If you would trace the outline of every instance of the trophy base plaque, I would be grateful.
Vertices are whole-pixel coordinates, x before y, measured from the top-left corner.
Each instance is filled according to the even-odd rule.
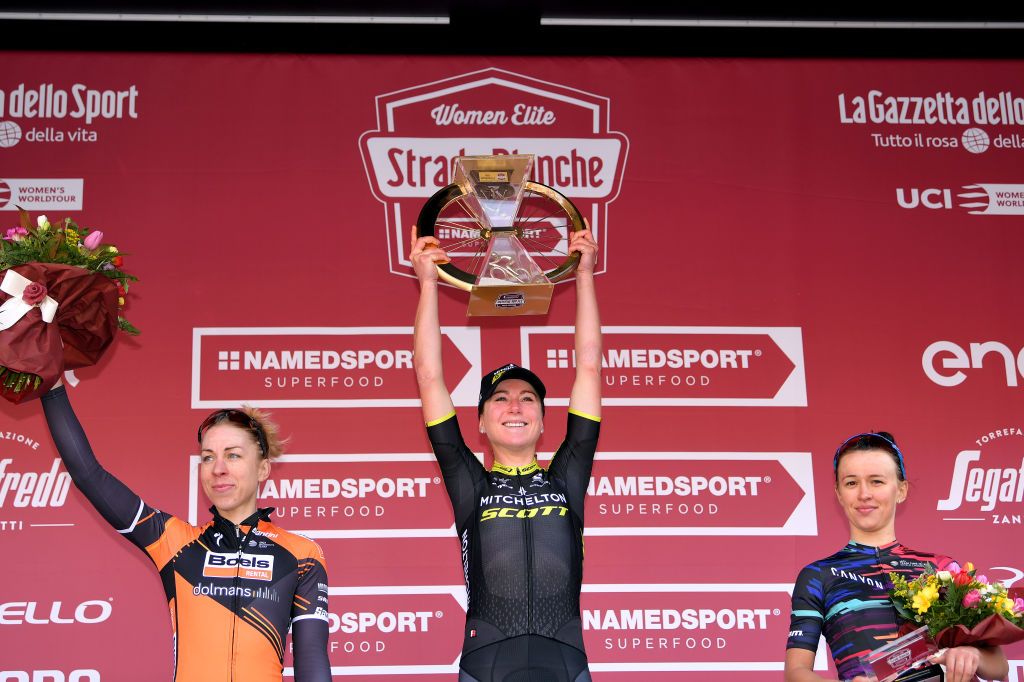
[[[547,314],[553,292],[554,285],[550,283],[518,284],[503,283],[498,285],[475,286],[471,289],[468,311],[468,316],[497,316],[542,315]]]
[[[928,634],[928,626],[923,626],[907,634],[872,652],[866,659],[866,663],[880,682],[912,680],[919,682],[941,681],[944,677],[939,666],[927,666],[927,659],[939,650]]]

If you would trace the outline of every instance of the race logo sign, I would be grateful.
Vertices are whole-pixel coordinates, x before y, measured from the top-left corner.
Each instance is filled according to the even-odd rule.
[[[455,158],[467,155],[534,154],[536,159],[532,180],[552,187],[571,199],[587,219],[599,243],[609,227],[608,206],[619,193],[628,149],[627,136],[610,129],[610,100],[604,96],[494,68],[490,68],[377,96],[377,129],[362,134],[359,145],[373,195],[385,205],[390,271],[412,277],[407,231],[427,199],[452,181]]]
[[[616,406],[807,406],[807,401],[801,329],[786,327],[704,327],[612,326],[603,328],[603,405]],[[544,372],[548,405],[567,405],[575,374],[574,327],[524,327],[520,330],[522,363],[525,367]]]
[[[420,406],[412,363],[413,328],[409,327],[257,328],[197,328],[193,330],[192,383],[192,408],[231,408],[243,402],[267,407],[315,408],[328,407],[416,407]],[[480,328],[446,327],[442,329],[446,385],[454,387],[451,398],[456,406],[476,405],[480,375]]]

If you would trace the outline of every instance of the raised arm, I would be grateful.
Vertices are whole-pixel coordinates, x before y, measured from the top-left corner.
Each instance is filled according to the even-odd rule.
[[[590,229],[573,232],[569,247],[570,252],[580,252],[581,258],[576,273],[576,311],[575,336],[576,374],[570,397],[569,409],[596,418],[601,417],[601,373],[602,353],[601,330],[594,280],[594,269],[597,258],[597,245],[592,236]]]
[[[432,237],[416,238],[416,227],[413,227],[410,255],[420,286],[420,294],[414,326],[414,365],[424,420],[428,425],[453,413],[454,409],[450,394],[444,382],[442,355],[442,340],[438,311],[438,280],[435,264],[448,261],[447,255],[440,249],[438,240]]]
[[[139,496],[103,468],[94,455],[85,433],[72,408],[64,387],[60,384],[42,397],[41,401],[50,432],[62,460],[74,483],[106,521],[123,535],[132,533],[143,514],[145,507]]]

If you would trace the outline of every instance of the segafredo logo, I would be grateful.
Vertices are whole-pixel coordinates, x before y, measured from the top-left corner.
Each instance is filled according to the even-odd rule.
[[[63,469],[60,459],[44,447],[40,453],[40,441],[34,437],[18,431],[0,430],[0,535],[12,531],[25,531],[36,527],[45,529],[43,533],[51,533],[54,527],[73,527],[73,522],[63,508],[68,497],[71,484],[70,475]]]
[[[610,128],[610,101],[607,97],[495,68],[490,68],[383,94],[376,98],[378,128],[364,133],[359,142],[371,190],[385,206],[385,222],[389,248],[389,266],[392,273],[413,276],[408,254],[407,229],[427,198],[450,183],[455,157],[469,155],[535,154],[536,160],[532,180],[556,188],[572,200],[588,220],[600,244],[609,225],[608,206],[619,193],[628,147],[627,136]]]
[[[977,436],[972,446],[957,453],[952,468],[947,497],[938,501],[936,509],[943,513],[943,521],[988,523],[1002,525],[1021,525],[1024,514],[1024,447],[1024,432],[1021,425],[1006,425]]]

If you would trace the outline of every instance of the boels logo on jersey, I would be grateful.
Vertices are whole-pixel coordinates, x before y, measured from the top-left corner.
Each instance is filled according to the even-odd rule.
[[[383,94],[376,98],[378,127],[361,135],[360,147],[372,192],[385,206],[390,269],[392,273],[413,276],[408,254],[408,232],[426,199],[450,183],[455,158],[462,155],[535,154],[536,160],[532,180],[553,187],[570,198],[588,220],[597,240],[603,245],[609,224],[607,207],[619,193],[629,142],[624,134],[610,130],[610,99],[588,92],[495,68],[491,68]],[[606,259],[602,256],[597,263],[601,273]]]
[[[231,578],[238,577],[251,580],[272,581],[273,577],[274,556],[249,554],[207,552],[205,559],[203,573],[204,577],[223,578]]]

